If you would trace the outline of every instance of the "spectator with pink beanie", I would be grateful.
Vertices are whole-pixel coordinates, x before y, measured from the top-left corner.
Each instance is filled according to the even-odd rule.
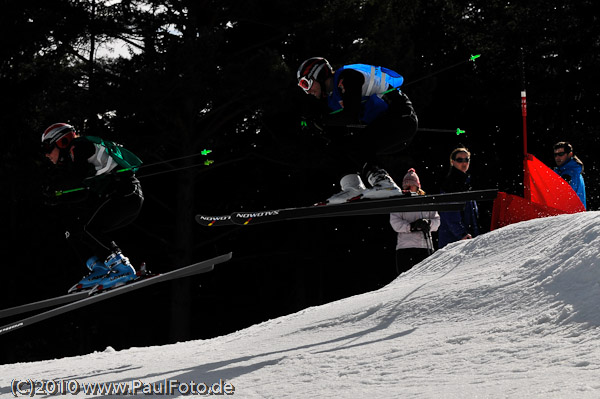
[[[435,211],[416,211],[412,212],[398,212],[390,214],[390,223],[392,227],[397,233],[396,258],[396,266],[398,274],[408,271],[412,267],[426,258],[434,251],[433,243],[431,237],[431,231],[437,231],[440,224],[440,215]],[[402,183],[402,190],[406,190],[410,191],[416,195],[424,195],[425,193],[421,187],[420,180],[415,170],[411,167],[404,177]]]

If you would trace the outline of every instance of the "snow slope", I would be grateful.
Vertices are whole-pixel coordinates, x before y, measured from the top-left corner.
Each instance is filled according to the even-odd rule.
[[[123,383],[143,396],[143,389],[171,390],[156,397],[177,397],[187,390],[202,391],[206,386],[227,391],[240,398],[368,397],[438,398],[491,397],[600,398],[600,211],[535,220],[512,225],[468,241],[451,244],[380,290],[349,298],[262,323],[226,336],[159,347],[137,348],[116,352],[112,350],[71,358],[0,366],[0,397],[12,397],[13,379],[52,380],[75,391],[74,380],[84,388],[88,382]],[[80,391],[79,396],[107,396]],[[20,383],[21,393],[26,393],[27,384]]]

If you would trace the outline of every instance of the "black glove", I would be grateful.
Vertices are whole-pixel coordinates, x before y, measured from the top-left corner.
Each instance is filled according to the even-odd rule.
[[[411,223],[410,224],[410,230],[411,232],[418,231],[422,231],[426,233],[429,233],[431,228],[429,219],[418,219]]]
[[[52,187],[48,186],[43,186],[42,189],[43,204],[46,206],[54,206],[58,204],[58,201],[55,190]]]

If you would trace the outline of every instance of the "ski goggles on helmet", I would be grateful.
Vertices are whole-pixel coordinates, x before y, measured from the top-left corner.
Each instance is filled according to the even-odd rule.
[[[309,90],[310,90],[314,82],[314,79],[309,79],[305,77],[301,77],[298,83],[298,86],[303,89],[307,94]]]
[[[46,141],[41,143],[42,150],[44,154],[48,154],[53,151],[56,147],[63,150],[68,148],[75,135],[75,132],[70,132],[55,141]]]

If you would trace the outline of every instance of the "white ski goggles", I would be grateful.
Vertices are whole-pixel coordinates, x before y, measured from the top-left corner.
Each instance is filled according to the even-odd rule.
[[[309,79],[305,77],[301,77],[298,83],[298,86],[302,88],[307,94],[309,90],[310,90],[314,82],[314,80],[313,79]]]

